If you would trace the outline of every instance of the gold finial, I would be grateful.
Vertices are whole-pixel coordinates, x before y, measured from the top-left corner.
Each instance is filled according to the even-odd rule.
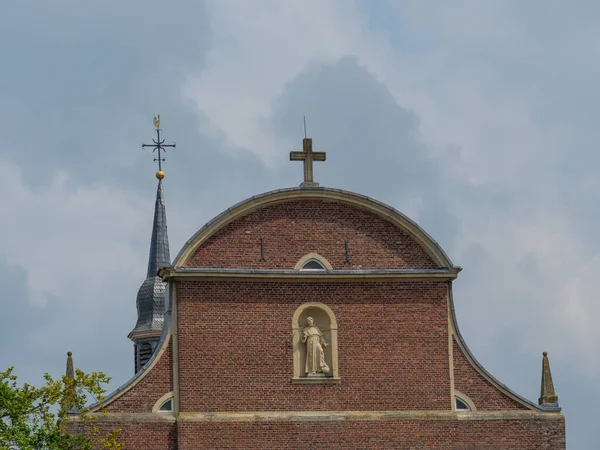
[[[165,177],[165,173],[161,170],[160,170],[156,172],[156,177],[157,179],[161,180]]]
[[[153,122],[154,125],[156,129],[160,128],[160,115],[156,115],[158,116],[154,117]]]

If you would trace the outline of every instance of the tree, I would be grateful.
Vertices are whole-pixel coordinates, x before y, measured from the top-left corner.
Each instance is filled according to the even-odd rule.
[[[53,379],[48,373],[44,375],[45,384],[39,388],[25,383],[20,387],[12,367],[0,374],[0,450],[89,450],[97,448],[122,450],[124,445],[117,441],[121,430],[115,429],[103,434],[94,424],[94,414],[85,406],[90,397],[101,402],[105,391],[103,386],[111,380],[105,374],[98,372],[87,374],[80,370],[73,370],[70,352],[67,363],[67,375],[58,380]]]

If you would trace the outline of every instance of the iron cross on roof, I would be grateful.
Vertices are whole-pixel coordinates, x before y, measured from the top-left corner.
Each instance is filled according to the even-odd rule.
[[[304,169],[304,180],[301,184],[301,186],[319,186],[319,183],[313,181],[313,161],[326,161],[326,152],[312,152],[312,139],[306,137],[306,122],[304,123],[305,131],[305,137],[303,140],[303,151],[290,151],[290,161],[303,161]]]
[[[158,117],[154,117],[153,122],[156,129],[157,137],[156,139],[152,139],[153,144],[146,144],[142,143],[142,148],[148,147],[153,148],[153,154],[158,149],[157,157],[154,158],[154,162],[158,162],[159,166],[159,170],[156,174],[156,178],[160,179],[164,178],[164,174],[162,170],[162,162],[165,162],[165,158],[161,153],[161,151],[166,152],[166,148],[175,148],[177,144],[164,144],[165,140],[161,140],[160,133],[160,115],[156,116]]]

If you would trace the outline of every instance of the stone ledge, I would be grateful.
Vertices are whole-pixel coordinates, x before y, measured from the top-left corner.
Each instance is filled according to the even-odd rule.
[[[94,423],[125,423],[123,422],[132,423],[174,423],[176,420],[172,413],[89,413],[86,417]],[[72,415],[74,416],[67,416],[67,422],[81,422],[81,417]]]
[[[304,377],[302,378],[292,378],[291,381],[292,384],[304,384],[313,385],[334,384],[341,384],[341,378],[337,377]]]
[[[190,422],[264,422],[283,421],[287,422],[310,421],[322,422],[335,421],[392,421],[396,420],[467,421],[492,420],[564,420],[564,416],[559,413],[550,413],[530,411],[482,411],[465,413],[448,411],[259,411],[255,412],[214,412],[210,413],[190,412],[181,412],[177,421]]]
[[[555,412],[519,411],[482,411],[472,412],[432,411],[267,411],[245,412],[181,412],[177,418],[167,413],[107,413],[106,415],[97,413],[90,413],[88,418],[93,419],[94,423],[164,423],[187,422],[295,422],[366,421],[409,421],[413,420],[442,421],[472,421],[505,420],[564,420],[564,415]],[[66,420],[70,422],[80,422],[79,416],[68,416]]]

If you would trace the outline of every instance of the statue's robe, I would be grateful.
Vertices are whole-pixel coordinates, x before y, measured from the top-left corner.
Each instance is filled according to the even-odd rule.
[[[330,371],[329,367],[326,363],[323,347],[326,345],[321,331],[315,326],[309,326],[304,329],[304,337],[303,341],[306,341],[306,359],[305,370],[308,376],[313,375],[321,373],[328,375]]]

